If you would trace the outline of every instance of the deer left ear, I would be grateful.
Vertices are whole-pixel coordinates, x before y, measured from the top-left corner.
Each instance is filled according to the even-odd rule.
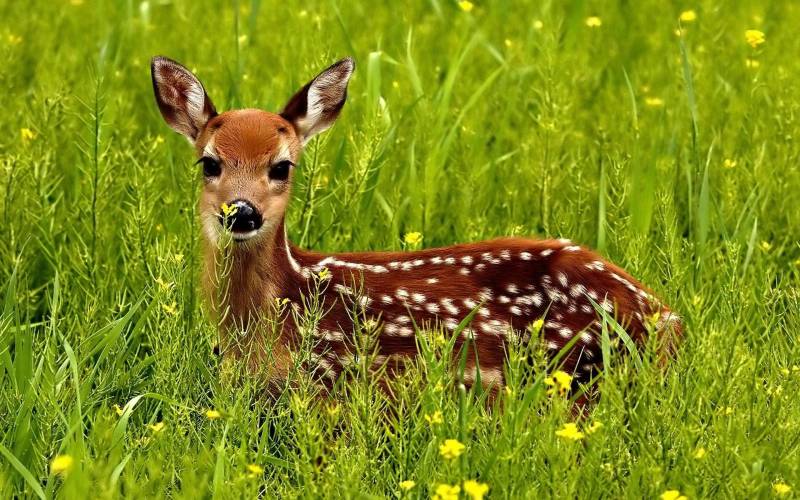
[[[173,129],[187,137],[193,144],[209,120],[217,115],[215,108],[199,79],[186,68],[175,61],[164,57],[154,57],[151,62],[151,73],[155,97],[160,111],[164,119]]]
[[[294,125],[304,144],[313,136],[328,129],[338,116],[346,100],[348,82],[354,70],[354,63],[352,58],[346,58],[330,66],[307,84],[294,95],[281,112],[281,116]]]

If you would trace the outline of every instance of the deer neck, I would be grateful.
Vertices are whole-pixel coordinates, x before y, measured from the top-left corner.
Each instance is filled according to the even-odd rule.
[[[275,309],[274,300],[284,296],[284,291],[300,288],[302,276],[298,273],[299,265],[294,259],[285,231],[284,221],[282,220],[270,234],[265,234],[256,241],[242,244],[234,244],[228,248],[223,248],[207,243],[205,257],[204,281],[213,309],[224,328],[228,330],[235,329],[241,332],[246,330],[257,321],[270,318]]]

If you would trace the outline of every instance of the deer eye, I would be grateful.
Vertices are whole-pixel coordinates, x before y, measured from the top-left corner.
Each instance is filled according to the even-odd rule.
[[[282,181],[287,179],[291,168],[293,164],[290,160],[285,160],[277,163],[269,167],[268,175],[269,179]]]
[[[197,163],[202,163],[203,167],[203,173],[205,177],[218,177],[221,173],[221,167],[220,163],[216,160],[212,158],[208,157],[202,157]]]

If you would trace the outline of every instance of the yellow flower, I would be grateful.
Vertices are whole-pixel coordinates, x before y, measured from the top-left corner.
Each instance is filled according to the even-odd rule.
[[[596,421],[587,427],[586,426],[585,430],[587,434],[592,434],[604,426],[603,422]]]
[[[461,489],[457,484],[452,486],[445,484],[438,484],[435,489],[435,493],[432,497],[432,500],[458,500]]]
[[[118,416],[122,416],[124,412],[124,409],[117,404],[115,404],[114,403],[113,408],[115,412]]]
[[[668,490],[661,494],[660,499],[663,500],[688,500],[687,496],[681,494],[678,490]]]
[[[506,39],[505,38],[504,43],[507,48],[511,48],[513,45],[513,44],[512,40],[508,39]]]
[[[253,479],[254,479],[262,475],[264,471],[263,467],[256,464],[250,464],[246,466],[248,472],[247,477]]]
[[[173,255],[173,258],[176,263],[181,263],[183,260],[184,259],[184,255],[181,253],[177,253]]]
[[[663,99],[662,99],[658,97],[646,97],[645,100],[645,104],[650,107],[663,107],[664,103]]]
[[[419,232],[409,232],[404,235],[404,242],[408,245],[415,246],[421,243],[423,239],[423,235]]]
[[[224,217],[230,217],[236,214],[238,210],[238,207],[233,205],[229,205],[226,203],[222,203],[221,208]]]
[[[531,333],[531,334],[535,335],[539,333],[542,329],[544,325],[544,321],[541,317],[533,322],[528,327]]]
[[[547,391],[548,395],[558,394],[562,396],[566,395],[570,390],[573,377],[565,372],[557,369],[551,376],[544,379],[544,384],[551,387]]]
[[[461,10],[465,12],[470,12],[474,9],[474,4],[468,0],[462,0],[458,2],[458,4]]]
[[[760,244],[760,248],[765,252],[771,251],[772,245],[770,242],[766,241],[762,241]]]
[[[724,409],[724,414],[730,416],[728,415],[732,415],[734,412],[733,408],[729,406],[726,406]]]
[[[170,290],[174,284],[173,282],[168,282],[159,277],[155,279],[155,281],[159,286],[165,292]]]
[[[16,45],[20,44],[23,40],[20,36],[12,34],[9,34],[7,38],[10,45]]]
[[[36,133],[32,130],[28,128],[21,128],[20,131],[21,138],[23,142],[27,142],[32,140],[36,137]]]
[[[723,161],[723,166],[726,168],[732,168],[736,167],[737,163],[737,161],[733,159],[727,158]]]
[[[475,480],[466,480],[463,484],[463,488],[465,493],[473,500],[482,500],[485,495],[489,490],[489,486],[485,483],[481,483]]]
[[[425,418],[429,425],[437,425],[443,423],[443,416],[441,411],[437,410],[432,414],[428,416],[426,413]]]
[[[773,491],[778,495],[784,495],[789,493],[793,489],[788,485],[782,482],[778,482],[773,484]]]
[[[332,275],[330,271],[327,267],[323,267],[319,272],[317,276],[320,281],[325,281],[331,279]]]
[[[69,472],[72,468],[74,464],[74,459],[69,455],[58,455],[50,462],[50,474],[65,474]]]
[[[703,447],[698,447],[695,451],[693,455],[693,458],[698,460],[702,459],[706,456],[707,452],[705,448]]]
[[[585,25],[588,27],[594,28],[599,27],[602,25],[602,19],[596,16],[591,16],[585,19]]]
[[[583,439],[585,435],[583,432],[579,431],[575,423],[565,423],[563,428],[555,432],[556,436],[576,441]]]
[[[400,489],[404,491],[408,491],[415,487],[416,486],[416,482],[412,480],[405,480],[399,483],[399,485]]]
[[[537,30],[541,30],[542,29],[544,25],[542,21],[537,19],[538,20],[534,20],[533,24],[533,28]]]
[[[169,315],[173,315],[177,314],[177,305],[175,301],[174,301],[170,304],[162,304],[162,310]]]
[[[465,449],[465,445],[455,439],[446,439],[439,447],[440,454],[447,460],[454,459],[458,457],[462,454]]]
[[[222,418],[222,414],[217,410],[213,409],[208,409],[205,413],[205,415],[208,419],[212,420]]]
[[[689,23],[694,21],[697,19],[697,15],[695,11],[690,9],[682,12],[679,17],[680,21]]]
[[[762,31],[753,29],[745,30],[745,40],[751,47],[755,48],[764,43],[765,43],[765,35]]]
[[[159,433],[162,432],[165,427],[165,423],[162,421],[163,422],[158,422],[154,424],[148,424],[147,426],[151,431],[155,433]]]
[[[760,67],[760,63],[761,62],[756,59],[748,58],[744,61],[747,68],[749,68],[754,69]]]

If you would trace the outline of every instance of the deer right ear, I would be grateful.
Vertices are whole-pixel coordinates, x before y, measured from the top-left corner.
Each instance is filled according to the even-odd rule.
[[[154,57],[151,62],[151,69],[152,81],[156,100],[162,116],[171,128],[185,136],[194,143],[208,121],[217,115],[215,108],[197,77],[181,64],[164,57]]]
[[[313,136],[329,128],[338,116],[345,102],[347,95],[347,86],[354,69],[354,61],[350,58],[345,58],[332,65],[308,83],[293,96],[282,111],[281,116],[294,125],[304,144]]]

